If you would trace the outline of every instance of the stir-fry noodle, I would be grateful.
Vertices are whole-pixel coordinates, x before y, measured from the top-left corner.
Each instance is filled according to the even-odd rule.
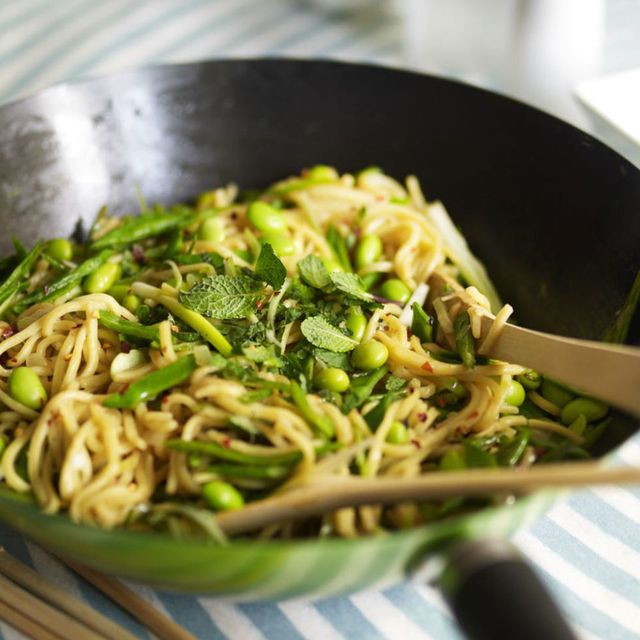
[[[440,202],[427,203],[414,176],[404,186],[375,168],[341,176],[331,167],[317,166],[258,193],[240,194],[234,185],[203,194],[194,206],[144,208],[139,217],[115,218],[102,211],[84,244],[57,239],[27,250],[16,241],[16,253],[2,261],[3,283],[0,287],[0,479],[13,491],[31,494],[46,513],[67,512],[73,520],[103,527],[155,528],[181,535],[207,529],[205,514],[255,501],[310,480],[331,476],[403,477],[469,467],[525,465],[583,455],[601,429],[607,408],[525,368],[485,357],[513,309],[500,302],[481,264],[474,258]],[[421,523],[474,507],[475,503],[459,499],[420,504],[344,509],[307,522],[283,523],[256,533],[266,538],[315,534],[354,536]],[[491,312],[497,319],[488,335],[481,335],[481,318]]]

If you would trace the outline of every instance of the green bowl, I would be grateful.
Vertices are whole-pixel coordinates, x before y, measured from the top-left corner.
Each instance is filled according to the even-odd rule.
[[[0,518],[50,552],[110,574],[169,591],[231,596],[237,601],[270,600],[304,596],[318,598],[353,592],[368,586],[387,586],[405,579],[428,559],[457,540],[481,537],[504,537],[543,513],[560,494],[556,492],[542,492],[518,501],[512,505],[480,510],[475,513],[403,531],[357,539],[331,539],[288,541],[264,541],[242,540],[222,546],[197,541],[178,541],[164,534],[145,533],[123,530],[103,530],[75,523],[63,515],[45,515],[31,500],[0,487]]]

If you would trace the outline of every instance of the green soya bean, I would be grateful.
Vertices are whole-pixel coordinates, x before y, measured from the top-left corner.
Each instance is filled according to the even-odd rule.
[[[20,367],[13,370],[10,374],[8,380],[8,390],[11,397],[18,402],[31,409],[37,411],[41,410],[47,402],[47,393],[36,373],[28,367]]]
[[[542,378],[540,374],[534,370],[530,369],[523,374],[517,376],[517,380],[526,388],[535,390],[535,389],[539,388],[542,382]]]
[[[403,423],[398,421],[394,421],[391,425],[388,432],[387,431],[386,441],[392,444],[398,444],[396,445],[406,444],[409,440],[409,435],[406,427]]]
[[[313,181],[329,181],[338,179],[339,175],[335,168],[327,165],[316,165],[308,170],[303,177]]]
[[[106,293],[110,295],[121,304],[128,293],[130,289],[130,285],[126,284],[116,284],[110,288]]]
[[[283,232],[286,228],[286,223],[282,214],[276,209],[267,203],[260,201],[254,201],[249,206],[247,213],[247,217],[250,223],[257,229],[264,232]]]
[[[140,298],[134,294],[129,294],[124,297],[122,302],[123,306],[132,313],[135,314],[141,302]]]
[[[83,280],[83,288],[86,293],[102,293],[108,291],[120,277],[121,273],[121,268],[119,264],[113,263],[105,263],[99,267]]]
[[[396,301],[402,304],[406,303],[409,299],[411,295],[411,291],[404,282],[395,278],[387,279],[381,286],[380,291],[381,296],[390,300]]]
[[[200,226],[198,230],[198,239],[211,242],[220,242],[224,240],[224,222],[219,218],[207,218]]]
[[[354,340],[361,341],[367,326],[367,319],[363,312],[357,307],[350,307],[347,312],[346,321],[346,327],[351,333]]]
[[[261,243],[269,243],[272,247],[277,256],[287,256],[292,255],[295,251],[295,246],[293,240],[287,235],[280,233],[264,233],[261,239]]]
[[[46,254],[59,261],[67,261],[72,259],[73,255],[73,246],[69,240],[62,238],[56,238],[47,243],[45,250]]]
[[[381,279],[382,275],[381,273],[368,273],[364,275],[363,274],[362,279],[363,283],[366,290],[369,290]]]
[[[350,385],[349,377],[346,372],[341,369],[330,367],[319,372],[315,377],[315,384],[322,389],[341,393],[347,390]]]
[[[523,386],[517,380],[512,380],[504,400],[506,404],[514,406],[520,406],[524,402],[525,398],[525,390]]]
[[[338,272],[344,272],[344,269],[340,263],[336,260],[332,258],[322,257],[321,259],[325,267],[329,273]]]
[[[372,340],[357,346],[353,351],[351,357],[351,361],[354,367],[361,370],[368,371],[377,369],[386,363],[389,353],[387,348],[383,343]]]
[[[360,269],[378,260],[382,254],[383,250],[383,245],[381,240],[377,235],[373,235],[365,235],[361,238],[356,247],[354,256],[356,269]]]
[[[202,487],[202,497],[208,506],[215,511],[219,511],[239,509],[244,506],[244,499],[241,493],[234,487],[231,484],[218,480],[209,482]]]
[[[588,398],[577,398],[565,404],[560,418],[565,425],[571,425],[579,416],[583,415],[587,422],[594,422],[604,417],[608,411],[608,406],[599,401]]]
[[[560,408],[562,408],[568,403],[576,397],[567,390],[546,378],[543,378],[541,389],[541,395],[550,402]]]

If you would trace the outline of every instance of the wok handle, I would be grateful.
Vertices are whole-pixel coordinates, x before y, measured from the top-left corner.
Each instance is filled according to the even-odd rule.
[[[452,551],[441,579],[441,587],[462,630],[472,640],[496,640],[517,638],[521,640],[577,640],[575,636],[554,602],[532,569],[517,553],[513,547],[504,541],[482,540],[462,543]]]

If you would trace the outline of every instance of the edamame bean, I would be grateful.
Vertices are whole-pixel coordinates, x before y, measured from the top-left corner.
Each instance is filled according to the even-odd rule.
[[[247,217],[250,223],[257,229],[264,232],[283,232],[286,228],[285,219],[279,211],[267,203],[260,201],[254,201],[249,206],[247,213]]]
[[[307,171],[304,177],[314,181],[329,181],[338,179],[339,175],[335,168],[327,165],[316,165]]]
[[[122,303],[124,307],[130,311],[131,313],[135,314],[141,302],[140,298],[134,294],[127,294],[124,298]]]
[[[315,382],[318,387],[338,393],[342,393],[348,389],[350,385],[349,375],[341,369],[330,367],[319,372],[315,377]]]
[[[383,343],[373,340],[360,344],[352,351],[351,360],[353,366],[361,370],[367,371],[376,369],[384,365],[388,358],[389,354],[387,347]]]
[[[359,307],[350,307],[347,312],[346,319],[346,327],[351,333],[354,340],[361,341],[365,331],[368,322],[366,317]]]
[[[523,374],[517,376],[517,379],[525,388],[534,390],[539,388],[542,382],[542,378],[540,374],[534,370],[529,369]]]
[[[546,399],[560,408],[562,408],[568,403],[576,397],[567,390],[546,378],[543,378],[541,389],[541,395]]]
[[[577,398],[565,404],[561,414],[561,420],[566,425],[571,425],[580,415],[584,416],[587,422],[593,422],[598,420],[606,415],[608,411],[608,406],[599,401],[589,398]]]
[[[411,295],[411,291],[404,282],[396,278],[392,278],[385,281],[380,288],[380,293],[382,297],[404,304],[408,301]]]
[[[47,393],[36,373],[30,367],[20,367],[13,370],[8,377],[8,390],[11,397],[21,404],[33,410],[38,411],[42,409],[48,400]]]
[[[394,421],[391,425],[388,432],[387,431],[386,441],[392,444],[398,444],[396,445],[406,444],[409,440],[409,435],[406,427],[403,423],[398,421]]]
[[[344,269],[340,263],[336,260],[332,258],[322,257],[321,259],[325,267],[329,273],[338,272],[344,272]]]
[[[58,238],[50,241],[45,249],[45,253],[54,259],[60,261],[67,261],[72,259],[73,255],[73,246],[69,240],[62,238]]]
[[[102,293],[108,291],[116,281],[120,278],[121,272],[121,268],[119,264],[115,263],[105,263],[99,267],[92,273],[83,280],[83,288],[86,293]]]
[[[295,246],[293,240],[287,235],[275,233],[264,233],[261,239],[261,243],[269,243],[272,247],[277,256],[287,256],[292,255],[295,251]]]
[[[363,236],[358,243],[356,247],[354,256],[356,269],[359,269],[373,263],[381,257],[383,250],[383,245],[381,240],[378,235],[369,234]]]
[[[108,295],[110,295],[120,303],[122,302],[129,291],[131,285],[125,284],[116,284],[110,288],[107,292]]]
[[[241,493],[234,487],[228,483],[223,481],[216,480],[206,483],[202,488],[202,497],[206,504],[213,510],[218,511],[239,509],[244,506],[244,499]]]
[[[224,240],[224,223],[222,219],[213,217],[205,220],[198,229],[198,239],[210,242],[220,242]]]
[[[516,380],[512,380],[506,395],[503,402],[512,406],[521,406],[525,399],[525,390],[522,384]]]

